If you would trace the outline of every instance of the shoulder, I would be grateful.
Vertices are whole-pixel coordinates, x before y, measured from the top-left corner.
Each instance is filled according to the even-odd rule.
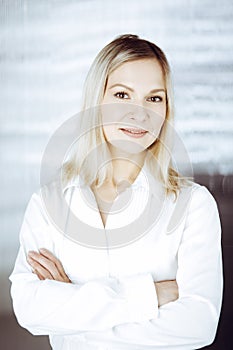
[[[42,205],[47,201],[55,203],[61,201],[62,201],[65,192],[64,191],[64,187],[59,179],[56,178],[50,182],[43,185],[36,190],[32,195],[29,203],[31,202],[35,204],[36,202],[38,205]]]
[[[63,191],[63,189],[61,181],[57,178],[45,184],[40,187],[36,193],[37,194],[40,196],[45,196],[43,195],[50,196],[56,196],[61,195],[61,194]]]
[[[177,196],[174,202],[176,204],[178,204],[186,207],[186,210],[190,205],[192,206],[211,205],[216,205],[216,203],[215,199],[211,193],[206,187],[202,185],[192,181],[188,181],[183,185],[180,188],[177,194]],[[170,197],[171,200],[175,198],[174,197]]]
[[[217,205],[216,201],[214,197],[211,192],[207,189],[207,187],[202,185],[195,182],[191,182],[189,190],[188,188],[184,189],[184,191],[188,192],[190,195],[190,205],[193,207],[202,207],[204,206],[209,207],[207,206],[213,207],[211,206],[216,207]]]
[[[56,179],[47,184],[43,185],[39,188],[32,194],[30,199],[28,203],[25,215],[30,216],[32,215],[33,217],[38,216],[43,216],[46,221],[48,220],[48,214],[51,210],[51,207],[55,209],[62,208],[64,201],[63,190],[60,180]]]
[[[187,207],[186,227],[191,227],[195,228],[201,232],[202,232],[204,228],[206,232],[212,232],[211,237],[218,236],[221,231],[221,224],[220,220],[219,213],[216,201],[211,192],[204,186],[193,182],[190,187],[189,203]]]
[[[176,208],[179,208],[179,211],[187,215],[188,218],[192,217],[196,220],[201,220],[208,216],[214,216],[218,217],[219,216],[217,204],[215,199],[210,191],[204,186],[194,182],[189,181],[189,184],[182,187],[181,188],[177,197],[176,204]]]

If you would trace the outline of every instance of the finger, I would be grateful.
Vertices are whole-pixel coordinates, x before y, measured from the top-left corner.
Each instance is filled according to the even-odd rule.
[[[174,287],[178,287],[176,280],[163,280],[165,281],[161,281],[157,282],[160,283],[160,284],[168,287],[169,286]]]
[[[28,256],[27,260],[29,264],[33,269],[33,271],[39,278],[40,279],[53,279],[53,277],[47,269],[46,269],[35,260],[29,257]]]
[[[37,270],[33,268],[32,271],[32,273],[37,275],[37,277],[41,280],[45,280],[45,279]]]
[[[63,266],[59,259],[55,257],[53,253],[52,253],[48,250],[46,248],[42,248],[38,250],[41,251],[39,252],[50,260],[55,264],[62,276],[66,276],[66,274],[64,270]]]
[[[44,248],[40,248],[42,249],[39,249],[40,253],[47,258],[53,262],[57,268],[62,278],[63,277],[64,279],[68,278],[67,274],[66,274],[62,264],[60,260],[54,256],[55,255],[48,250]]]
[[[40,265],[43,269],[47,270],[52,277],[52,279],[54,279],[60,281],[61,279],[61,278],[60,274],[57,268],[53,262],[37,252],[31,251],[28,255],[32,260],[38,264],[36,266]]]
[[[40,280],[45,280],[45,278],[36,270],[32,271],[35,273]]]

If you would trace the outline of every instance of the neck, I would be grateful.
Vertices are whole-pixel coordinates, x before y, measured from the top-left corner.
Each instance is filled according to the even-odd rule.
[[[146,152],[142,152],[135,154],[128,154],[118,149],[114,148],[112,147],[113,146],[109,147],[112,159],[113,173],[113,183],[118,184],[125,181],[130,184],[132,184],[136,178],[140,171],[143,166],[145,160]]]

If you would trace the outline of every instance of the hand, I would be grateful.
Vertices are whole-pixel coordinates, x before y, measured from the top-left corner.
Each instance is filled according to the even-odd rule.
[[[58,259],[48,250],[44,248],[40,249],[39,248],[39,253],[34,251],[30,251],[28,254],[27,260],[29,264],[33,269],[33,271],[38,277],[41,280],[49,279],[59,281],[61,282],[72,283],[69,278],[66,274],[62,265],[62,264],[59,259]]]
[[[179,296],[178,287],[176,280],[167,280],[169,281],[154,282],[157,294],[158,301],[158,305],[159,307],[170,302],[177,300]]]

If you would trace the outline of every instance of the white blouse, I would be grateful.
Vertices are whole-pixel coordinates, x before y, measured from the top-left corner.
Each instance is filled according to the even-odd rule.
[[[56,350],[121,350],[138,350],[161,349],[165,350],[198,349],[213,342],[215,336],[221,308],[223,282],[222,277],[221,229],[218,211],[215,200],[205,187],[194,183],[187,187],[183,187],[175,202],[173,196],[165,196],[161,185],[152,178],[144,167],[134,182],[126,191],[119,194],[114,202],[104,228],[94,196],[90,188],[82,183],[79,177],[64,187],[55,181],[44,187],[32,196],[27,208],[20,234],[20,247],[14,269],[10,277],[12,284],[11,291],[15,313],[20,325],[36,335],[49,335],[52,348]],[[37,250],[43,247],[47,248],[60,259],[67,274],[73,283],[69,284],[52,280],[39,280],[27,262],[26,257],[29,250]],[[154,282],[176,279],[179,289],[179,299],[159,307]]]

